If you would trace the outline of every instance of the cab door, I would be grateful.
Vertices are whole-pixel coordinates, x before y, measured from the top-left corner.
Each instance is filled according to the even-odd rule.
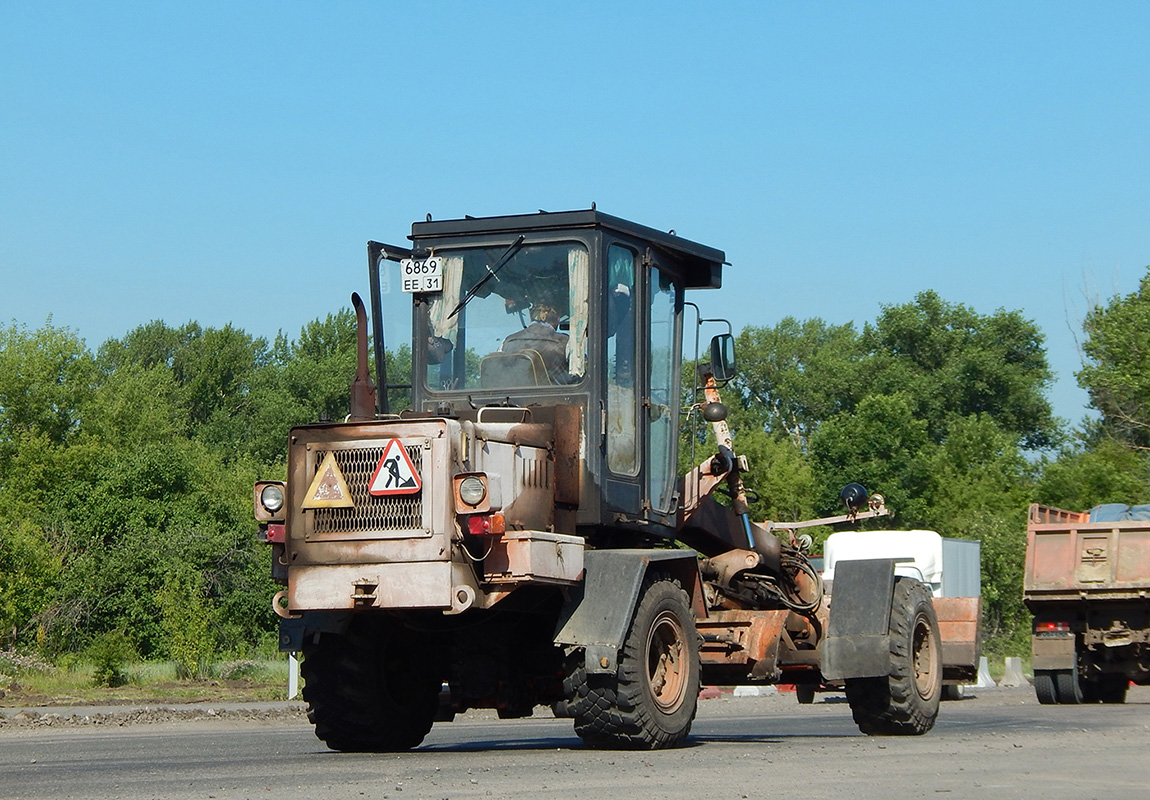
[[[646,376],[647,393],[644,399],[642,418],[646,426],[645,449],[645,501],[652,521],[673,525],[678,504],[677,489],[677,461],[679,397],[679,380],[681,369],[681,335],[682,289],[667,271],[660,268],[657,261],[648,260],[646,279],[647,289],[647,365]]]
[[[673,526],[677,509],[677,457],[682,289],[667,270],[661,269],[650,253],[619,243],[608,245],[605,293],[605,374],[604,441],[606,474],[604,483],[606,504],[611,511],[622,511],[628,519]]]

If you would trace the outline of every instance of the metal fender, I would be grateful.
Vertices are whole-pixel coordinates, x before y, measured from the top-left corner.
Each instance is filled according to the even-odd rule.
[[[821,670],[825,680],[887,676],[891,667],[889,631],[891,605],[894,587],[894,558],[838,562],[836,566],[830,604],[830,613],[827,638],[822,645]]]
[[[697,556],[693,550],[667,550],[623,549],[586,551],[584,555],[584,580],[570,589],[558,622],[554,639],[556,644],[584,648],[587,673],[609,674],[616,672],[619,651],[627,634],[645,576],[650,567],[666,572],[677,578],[692,599],[692,605],[698,618],[704,616]]]
[[[279,652],[300,652],[306,639],[316,633],[342,633],[347,629],[352,617],[352,611],[309,611],[287,616],[279,616]]]

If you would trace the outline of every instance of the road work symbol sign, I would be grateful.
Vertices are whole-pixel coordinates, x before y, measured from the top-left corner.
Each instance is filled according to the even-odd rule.
[[[421,482],[414,466],[404,447],[398,439],[389,439],[369,484],[369,493],[376,496],[413,494],[421,491]]]
[[[314,508],[350,507],[354,505],[351,492],[335,460],[334,452],[329,451],[321,463],[316,475],[305,496],[302,508]]]

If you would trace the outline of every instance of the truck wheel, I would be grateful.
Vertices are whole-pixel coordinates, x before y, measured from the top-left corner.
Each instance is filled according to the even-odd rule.
[[[588,675],[581,665],[572,670],[573,660],[569,664],[567,688],[567,710],[575,719],[575,731],[589,747],[624,749],[657,749],[680,745],[686,739],[696,712],[700,683],[700,665],[696,629],[688,598],[678,581],[663,575],[655,575],[646,580],[614,675]]]
[[[942,691],[941,649],[937,618],[927,589],[920,581],[907,578],[896,578],[888,630],[889,635],[891,666],[889,676],[846,680],[846,694],[855,721],[861,731],[869,735],[916,735],[925,733],[932,728],[938,712]]]
[[[1058,703],[1058,698],[1055,680],[1053,671],[1039,670],[1035,670],[1034,675],[1034,686],[1037,699],[1040,704],[1054,704]]]
[[[795,692],[798,703],[803,704],[813,704],[816,696],[816,687],[809,684],[795,684]]]
[[[1071,670],[1058,670],[1053,672],[1057,698],[1060,704],[1081,704],[1084,699],[1081,685],[1079,680],[1077,667]]]
[[[419,745],[430,729],[439,710],[440,676],[427,666],[428,652],[402,626],[389,620],[355,619],[345,634],[323,633],[305,643],[301,672],[305,682],[302,695],[308,704],[308,717],[315,727],[316,736],[334,750],[353,752],[381,752],[411,749]]]

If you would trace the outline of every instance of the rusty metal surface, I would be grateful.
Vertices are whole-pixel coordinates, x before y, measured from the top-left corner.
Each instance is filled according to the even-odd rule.
[[[578,406],[570,405],[559,405],[554,408],[554,427],[553,436],[555,467],[555,502],[572,506],[579,506],[581,498],[584,461],[582,457],[583,447],[582,409]]]
[[[1118,599],[1142,597],[1150,590],[1150,521],[1130,521],[1089,523],[1080,521],[1032,522],[1028,527],[1024,591],[1027,599]],[[1031,518],[1049,518],[1051,509],[1031,507]]]
[[[749,669],[763,663],[767,671],[773,671],[777,663],[779,645],[784,625],[790,612],[786,610],[763,611],[722,610],[713,612],[708,619],[696,621],[696,628],[704,640],[700,652],[701,661],[705,664],[747,664]]]
[[[381,608],[421,608],[446,609],[452,606],[452,566],[448,561],[411,563],[298,566],[291,569],[288,590],[288,609],[293,610],[331,610],[360,608],[365,606]],[[366,593],[374,595],[371,604],[362,599]],[[370,592],[364,592],[366,586],[376,587]]]
[[[1075,646],[1075,637],[1071,634],[1056,636],[1032,636],[1032,669],[1049,670],[1072,669],[1075,664],[1076,655]]]
[[[938,619],[941,639],[945,643],[967,643],[977,646],[980,642],[981,597],[935,597],[932,601]]]
[[[701,502],[711,494],[719,483],[726,482],[726,472],[716,470],[721,470],[723,460],[721,456],[713,455],[704,460],[701,464],[690,471],[680,482],[680,520],[690,516],[699,506]]]
[[[484,581],[488,583],[509,583],[530,582],[569,585],[575,584],[582,578],[584,537],[551,533],[544,531],[509,531],[502,536],[492,540],[488,554],[484,559]]]
[[[492,441],[547,449],[551,446],[553,439],[552,425],[527,422],[515,424],[493,422],[475,423],[464,422],[464,428],[480,442]]]
[[[1051,524],[1082,523],[1089,522],[1089,512],[1077,512],[1035,504],[1030,504],[1028,511],[1028,524]]]
[[[712,556],[724,554],[733,548],[746,548],[748,544],[747,537],[740,518],[729,508],[716,502],[712,496],[702,499],[693,513],[680,522],[677,538],[705,555]],[[772,570],[777,572],[779,568],[776,549],[774,553],[762,553],[764,557],[773,560],[768,562]],[[752,522],[752,533],[756,526]]]
[[[357,371],[351,387],[350,418],[354,421],[365,421],[374,419],[377,405],[376,388],[371,379],[368,366],[368,332],[366,310],[362,301],[357,293],[352,293],[352,301],[357,319]]]
[[[728,586],[733,577],[742,571],[756,568],[764,562],[761,555],[753,551],[742,549],[733,549],[727,552],[717,555],[708,560],[715,573],[715,579],[721,586]]]

